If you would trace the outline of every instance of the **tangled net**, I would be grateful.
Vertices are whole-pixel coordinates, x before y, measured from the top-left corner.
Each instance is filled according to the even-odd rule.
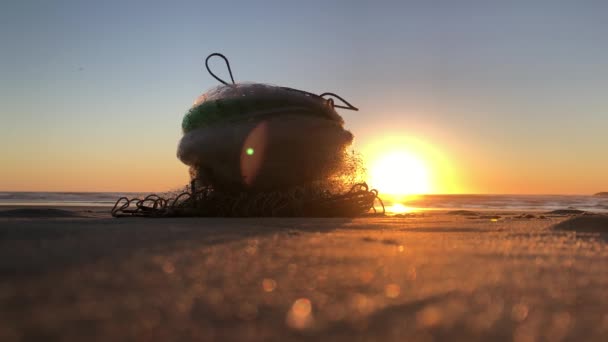
[[[384,206],[375,189],[370,190],[365,182],[361,182],[364,169],[359,155],[345,151],[354,136],[343,127],[344,121],[334,108],[359,110],[343,98],[333,93],[314,94],[306,91],[257,83],[235,83],[227,57],[213,52],[205,61],[207,72],[222,84],[200,96],[185,116],[182,126],[184,133],[178,148],[178,158],[190,167],[191,183],[189,189],[172,196],[147,195],[144,199],[122,197],[117,200],[111,212],[114,217],[185,217],[189,216],[218,217],[250,217],[271,216],[294,217],[352,217],[376,211],[375,203],[379,202],[384,215]],[[225,61],[232,83],[225,82],[210,70],[208,60],[216,55]],[[341,101],[343,105],[335,104],[334,98]]]
[[[350,217],[357,216],[371,212],[382,215],[386,211],[376,189],[369,189],[366,183],[355,184],[349,191],[341,194],[332,194],[327,191],[318,192],[311,188],[299,187],[281,191],[254,193],[229,193],[216,190],[209,186],[196,189],[193,181],[189,190],[178,194],[174,197],[165,198],[155,194],[149,195],[143,199],[122,197],[117,200],[111,212],[113,217],[260,217],[264,216],[285,217]],[[375,206],[377,201],[383,210],[378,212]]]

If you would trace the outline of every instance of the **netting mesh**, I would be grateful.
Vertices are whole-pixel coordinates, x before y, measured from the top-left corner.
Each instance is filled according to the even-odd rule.
[[[220,85],[209,90],[197,98],[192,107],[185,115],[182,124],[184,134],[194,129],[215,123],[246,119],[255,119],[256,117],[277,115],[287,112],[298,112],[313,116],[321,117],[336,121],[341,125],[344,123],[342,118],[338,115],[331,103],[315,95],[289,88],[259,83],[240,83],[231,85]]]
[[[193,217],[268,217],[272,216],[287,217],[351,217],[371,212],[384,214],[384,208],[376,190],[370,190],[364,182],[355,185],[346,193],[334,194],[327,192],[320,192],[315,188],[298,187],[279,191],[255,193],[229,193],[215,190],[210,187],[204,187],[195,191],[186,191],[174,197],[164,197],[153,194],[141,199],[137,198],[130,199],[123,197],[118,200],[112,210],[112,216],[117,217]],[[381,207],[382,211],[378,212],[375,204]]]
[[[271,191],[259,192],[233,192],[219,190],[210,185],[203,185],[197,178],[197,172],[195,168],[190,169],[192,180],[190,186],[184,189],[158,195],[154,194],[139,198],[131,198],[123,197],[118,200],[112,210],[112,215],[116,217],[136,216],[141,217],[260,217],[269,216],[292,217],[352,217],[368,213],[384,214],[384,206],[376,190],[371,189],[361,180],[365,178],[365,171],[360,156],[352,152],[345,152],[343,156],[343,168],[332,177],[315,181],[298,186]]]

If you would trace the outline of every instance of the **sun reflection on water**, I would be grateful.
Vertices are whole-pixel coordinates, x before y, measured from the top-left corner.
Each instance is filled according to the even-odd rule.
[[[416,211],[416,209],[411,207],[406,206],[400,203],[394,203],[391,205],[385,206],[386,212],[389,215],[401,214],[408,213]]]

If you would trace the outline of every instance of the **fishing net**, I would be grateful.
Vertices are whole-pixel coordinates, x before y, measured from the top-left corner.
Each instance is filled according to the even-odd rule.
[[[112,210],[112,216],[117,217],[188,217],[196,216],[203,217],[269,217],[273,216],[286,217],[352,217],[368,213],[371,209],[374,213],[384,213],[384,208],[376,190],[369,190],[365,183],[354,184],[350,190],[344,193],[336,194],[321,192],[314,188],[299,187],[280,191],[253,193],[229,193],[215,190],[211,187],[204,187],[183,192],[173,197],[163,197],[153,194],[142,199],[122,197],[117,201]],[[373,204],[377,199],[383,211],[378,212]]]
[[[384,208],[376,190],[370,190],[363,181],[364,169],[360,158],[353,152],[347,152],[354,136],[343,127],[344,121],[334,108],[359,110],[336,94],[326,93],[319,95],[291,88],[255,83],[235,83],[227,59],[221,54],[211,54],[206,61],[207,71],[223,84],[201,95],[184,117],[182,124],[184,135],[180,141],[177,153],[178,158],[190,167],[191,183],[186,191],[161,196],[152,194],[144,198],[119,198],[111,212],[115,217],[132,216],[226,216],[231,217],[254,216],[356,216],[376,210],[374,203],[379,203],[383,212]],[[229,84],[215,75],[209,68],[208,61],[213,56],[223,57],[233,82]],[[334,98],[340,100],[344,105],[334,104]]]

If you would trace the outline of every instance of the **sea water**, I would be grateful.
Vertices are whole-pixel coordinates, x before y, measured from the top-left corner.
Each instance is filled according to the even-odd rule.
[[[123,196],[132,197],[136,197],[140,194],[128,193],[104,192],[0,192],[0,206],[113,206],[117,199]]]
[[[497,210],[530,211],[548,211],[560,209],[575,209],[594,212],[608,212],[608,197],[604,197],[581,195],[499,195],[489,194],[477,195],[474,194],[470,195],[428,195],[412,196],[404,200],[398,202],[390,201],[384,201],[388,212],[396,212],[400,211],[405,212],[421,210],[476,210],[480,211]]]
[[[608,212],[608,197],[587,196],[579,195],[422,195],[411,197],[402,201],[396,202],[385,200],[385,204],[388,212],[428,210],[503,210],[526,211],[546,211],[569,208],[595,212]],[[147,194],[137,193],[99,192],[0,192],[0,206],[112,206],[119,197],[125,196],[130,198],[137,197],[143,198]]]

